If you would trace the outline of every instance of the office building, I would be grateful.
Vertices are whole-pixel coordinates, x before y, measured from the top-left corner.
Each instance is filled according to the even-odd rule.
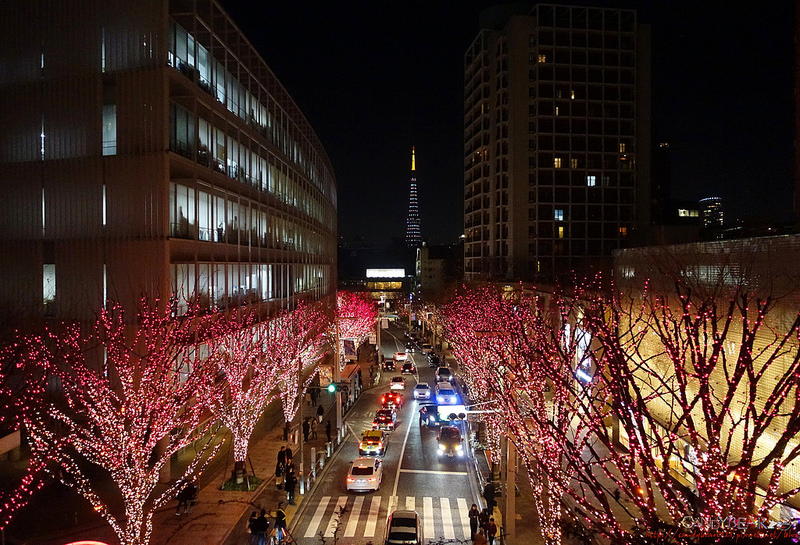
[[[294,100],[216,0],[179,0],[52,2],[5,2],[0,10],[0,115],[4,129],[0,135],[0,181],[3,257],[0,278],[0,306],[18,320],[92,318],[108,299],[134,306],[143,294],[171,301],[179,313],[192,301],[210,310],[257,303],[273,309],[292,307],[298,299],[320,300],[336,295],[337,194],[334,173],[323,146]]]
[[[649,187],[650,138],[649,91],[649,27],[637,23],[637,11],[541,4],[521,10],[517,4],[484,12],[479,33],[465,54],[465,146],[464,151],[465,279],[548,279],[571,273],[610,268],[611,251],[628,246],[638,235],[636,227],[649,225],[650,208]]]

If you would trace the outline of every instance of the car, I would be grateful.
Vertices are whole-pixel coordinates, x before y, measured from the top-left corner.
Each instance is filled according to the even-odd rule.
[[[436,353],[432,352],[430,352],[427,356],[428,361],[430,365],[430,367],[437,367],[441,363],[441,359],[440,358]]]
[[[413,362],[411,361],[406,361],[403,365],[401,371],[401,373],[406,374],[415,374],[416,372],[416,368]]]
[[[431,353],[433,350],[432,345],[428,343],[423,343],[421,346],[421,351],[425,354]]]
[[[386,527],[384,545],[421,545],[422,535],[420,517],[416,511],[408,510],[395,510],[388,516]]]
[[[393,359],[389,358],[384,360],[383,367],[384,370],[395,370],[395,363]]]
[[[346,478],[346,487],[347,491],[378,491],[382,480],[383,472],[382,460],[380,458],[362,457],[357,458],[351,462],[349,471]]]
[[[398,352],[394,354],[393,359],[397,362],[403,362],[407,360],[408,356],[406,352]]]
[[[416,347],[413,341],[407,341],[405,344],[406,352],[409,353],[414,353]]]
[[[396,424],[396,412],[392,409],[379,409],[376,413],[372,426],[374,430],[379,430],[394,431]]]
[[[453,378],[451,370],[447,367],[441,367],[437,368],[436,374],[436,378],[437,382],[450,382]]]
[[[365,431],[359,444],[359,455],[363,455],[372,454],[382,456],[386,453],[387,441],[387,437],[384,431],[380,430],[368,430]]]
[[[440,417],[438,410],[438,406],[434,403],[426,403],[419,406],[419,425],[427,427],[438,427],[446,423]]]
[[[389,391],[381,396],[380,400],[382,408],[395,408],[399,410],[402,406],[403,399],[403,395],[395,391]]]
[[[405,390],[405,379],[401,376],[396,376],[391,379],[390,390]]]
[[[413,395],[415,400],[431,400],[431,391],[430,387],[427,382],[421,382],[416,385],[413,390]]]
[[[455,405],[460,403],[460,398],[450,383],[446,382],[438,382],[436,388],[436,402],[440,405]]]
[[[440,427],[437,437],[438,445],[438,455],[445,455],[452,458],[464,456],[461,433],[457,427],[449,425],[445,425]]]

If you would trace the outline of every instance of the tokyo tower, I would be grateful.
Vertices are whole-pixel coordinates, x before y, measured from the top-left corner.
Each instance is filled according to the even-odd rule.
[[[412,146],[411,171],[407,224],[406,237],[406,243],[408,247],[418,247],[422,245],[421,226],[419,211],[418,194],[415,167],[415,150]]]

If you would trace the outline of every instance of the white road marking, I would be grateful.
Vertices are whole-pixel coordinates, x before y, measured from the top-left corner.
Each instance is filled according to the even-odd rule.
[[[373,496],[368,514],[368,517],[364,533],[364,537],[374,537],[375,533],[381,500],[381,496]]]
[[[329,522],[328,526],[324,535],[324,537],[333,537],[337,526],[337,522],[341,522],[341,516],[336,517],[339,515],[340,509],[346,505],[348,497],[346,496],[340,496],[335,508],[334,513]]]
[[[460,519],[461,520],[463,533],[464,538],[467,538],[471,539],[471,530],[469,524],[469,508],[466,499],[462,498],[458,498],[457,500]]]
[[[455,537],[449,498],[442,497],[440,499],[441,513],[441,517],[443,525],[445,539],[454,539]]]
[[[325,496],[320,499],[319,504],[303,537],[313,537],[315,536],[319,526],[327,508],[327,506],[330,500],[330,496]]]
[[[422,524],[423,528],[423,536],[426,538],[435,538],[435,531],[433,515],[433,502],[431,497],[423,497],[423,520]]]
[[[344,533],[344,537],[353,537],[355,533],[359,519],[360,514],[364,499],[363,495],[356,498],[349,517],[347,526]]]

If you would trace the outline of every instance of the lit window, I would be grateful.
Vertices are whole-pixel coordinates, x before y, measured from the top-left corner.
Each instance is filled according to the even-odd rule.
[[[563,239],[564,237],[564,228],[563,226],[559,226],[558,229],[558,237],[559,239]]]
[[[103,156],[116,155],[117,139],[117,125],[116,106],[113,104],[109,104],[103,106],[102,151]]]
[[[555,106],[555,116],[558,116],[559,114],[559,107],[557,106]]]
[[[571,90],[570,93],[571,96],[570,97],[571,99],[575,99],[575,91],[573,90]]]
[[[626,144],[624,143],[620,143],[619,146],[619,151],[620,153],[624,153],[626,150]]]
[[[555,158],[554,159],[554,168],[561,168],[562,166],[562,159],[558,157],[557,157]]]
[[[571,168],[578,168],[578,159],[576,158],[571,158],[570,160],[570,164]]]
[[[619,229],[619,233],[621,237],[626,237],[627,235],[627,227],[620,227]]]
[[[587,175],[586,179],[587,183],[587,186],[592,187],[596,186],[596,176],[594,175]]]
[[[46,264],[43,265],[43,303],[46,305],[54,302],[56,294],[56,271],[55,264]]]
[[[562,209],[555,209],[554,212],[554,219],[557,221],[563,221],[564,219],[564,210]]]
[[[541,63],[546,63],[546,54],[539,54],[538,57],[538,62]]]

